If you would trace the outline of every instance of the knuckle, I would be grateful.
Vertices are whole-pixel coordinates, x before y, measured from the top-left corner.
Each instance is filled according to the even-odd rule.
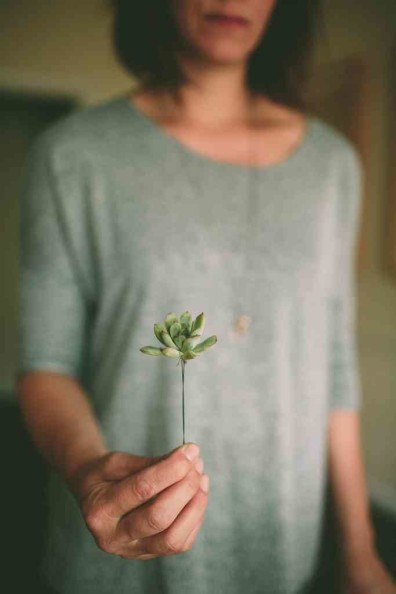
[[[192,532],[187,539],[184,544],[183,551],[188,551],[192,549],[194,545],[199,532],[202,525],[203,519],[203,515]]]
[[[207,494],[201,490],[199,490],[196,495],[196,504],[199,509],[203,511],[206,509],[208,502],[208,494]]]
[[[139,532],[140,527],[140,523],[136,519],[128,518],[123,523],[123,530],[125,535],[128,539],[130,541],[135,541],[137,538],[137,531]]]
[[[185,477],[188,472],[190,471],[191,467],[191,462],[185,457],[183,453],[180,452],[174,461],[176,474],[177,474],[178,480],[180,480]]]
[[[109,464],[119,460],[119,459],[123,457],[123,453],[119,451],[113,451],[109,453],[107,457],[107,463],[109,463]]]
[[[173,555],[182,552],[182,547],[179,541],[174,536],[170,535],[165,538],[163,545],[163,549],[165,554],[168,555]]]
[[[157,532],[159,532],[163,530],[169,526],[168,521],[168,514],[163,510],[153,507],[149,512],[147,516],[147,520],[149,527]]]
[[[188,473],[185,480],[187,485],[192,492],[196,492],[197,491],[199,487],[200,475],[194,470],[192,470],[192,471]]]
[[[129,543],[125,546],[125,543],[119,547],[115,554],[119,557],[124,559],[133,560],[139,559],[140,556],[146,554],[147,551],[138,546],[138,541],[134,540],[131,547]]]
[[[107,471],[111,471],[113,468],[118,466],[120,462],[122,462],[125,456],[124,452],[114,451],[108,454],[107,457],[104,462],[104,469]]]
[[[111,541],[110,542],[104,543],[106,548],[105,551],[110,554],[118,556],[119,554],[119,549],[115,542]]]
[[[154,487],[146,478],[137,476],[132,484],[132,488],[134,493],[137,497],[139,501],[145,501],[150,498],[154,496]]]
[[[102,513],[98,510],[90,510],[85,517],[85,521],[88,528],[94,535],[100,534],[104,527],[105,519]]]
[[[185,552],[189,551],[193,548],[194,544],[194,540],[191,541],[183,546],[183,552]]]
[[[105,552],[109,553],[113,553],[115,552],[115,548],[113,543],[112,543],[107,539],[100,535],[99,535],[95,537],[96,546],[97,545],[99,549]]]

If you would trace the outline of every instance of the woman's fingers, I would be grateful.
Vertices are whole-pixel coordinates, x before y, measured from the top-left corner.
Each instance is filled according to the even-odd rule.
[[[199,457],[199,446],[190,443],[178,448],[160,458],[139,457],[121,452],[114,452],[99,459],[95,465],[85,469],[86,473],[87,492],[80,497],[80,505],[83,517],[99,548],[106,552],[130,559],[150,559],[160,555],[172,554],[183,551],[183,544],[202,520],[207,497],[199,488],[201,475],[203,471],[203,462]],[[180,523],[179,516],[185,518],[185,523]],[[154,549],[147,549],[154,544]]]
[[[193,530],[197,532],[203,520],[207,505],[208,499],[207,493],[199,489],[195,495],[191,500],[182,510],[170,527],[159,534],[145,538],[135,542],[134,547],[138,547],[140,555],[155,555],[164,556],[177,554],[189,550],[190,546],[196,535],[192,535]]]
[[[185,478],[188,472],[193,468],[197,457],[199,453],[199,448],[194,444],[189,444],[192,449],[191,453],[194,457],[190,459],[185,456],[186,448],[180,448],[173,453],[168,457],[154,464],[135,473],[121,481],[111,486],[108,491],[108,500],[106,504],[106,513],[108,517],[118,520],[124,515],[144,504],[160,493],[165,489]]]
[[[199,468],[201,464],[201,459],[198,459],[198,468],[194,468],[187,474],[185,478],[162,491],[155,499],[155,500],[132,511],[123,517],[119,522],[117,527],[116,538],[120,541],[126,544],[132,540],[146,538],[164,531],[173,523],[181,511],[192,498],[200,487],[201,474],[199,472]]]
[[[204,517],[203,513],[202,517],[197,524],[188,537],[183,546],[183,549],[186,551],[191,549],[198,534],[203,522]]]

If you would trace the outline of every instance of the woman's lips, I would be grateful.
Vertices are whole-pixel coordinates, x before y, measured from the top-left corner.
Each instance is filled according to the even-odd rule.
[[[231,17],[220,15],[207,15],[206,18],[209,22],[216,25],[225,26],[239,27],[248,25],[245,19],[238,17]]]

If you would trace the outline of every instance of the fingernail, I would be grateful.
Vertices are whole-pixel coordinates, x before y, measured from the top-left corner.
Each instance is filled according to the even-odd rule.
[[[203,474],[205,475],[202,475],[200,483],[200,488],[206,493],[208,493],[209,487],[209,478],[207,474]]]
[[[203,469],[204,465],[202,458],[198,458],[195,464],[195,467],[198,472],[202,474]]]
[[[191,443],[184,446],[183,446],[182,450],[185,456],[191,461],[198,457],[199,453],[199,447],[195,444]]]

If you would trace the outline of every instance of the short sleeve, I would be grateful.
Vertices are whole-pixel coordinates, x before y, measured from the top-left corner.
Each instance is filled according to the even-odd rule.
[[[354,147],[349,147],[344,164],[344,175],[341,179],[341,186],[338,198],[336,221],[335,254],[333,290],[330,301],[329,333],[330,337],[330,408],[360,409],[362,402],[362,391],[358,360],[356,317],[357,307],[357,299],[355,266],[357,250],[357,244],[362,200],[363,168],[359,155]]]
[[[60,205],[59,185],[52,157],[52,145],[45,132],[35,142],[29,152],[24,172],[20,197],[20,217],[19,240],[20,255],[19,264],[19,344],[17,376],[29,370],[46,370],[69,374],[78,379],[81,372],[87,321],[87,302],[68,240],[68,235],[64,233],[64,227]]]

